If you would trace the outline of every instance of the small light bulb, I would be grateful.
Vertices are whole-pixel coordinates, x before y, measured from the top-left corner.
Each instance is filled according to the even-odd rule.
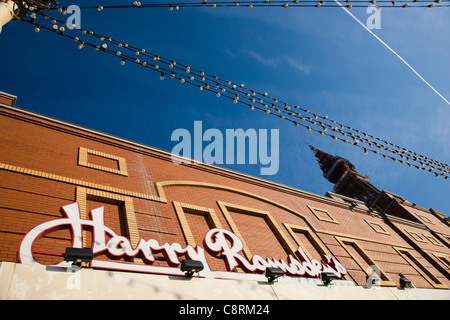
[[[125,65],[125,58],[123,58],[120,63],[122,66]]]
[[[37,33],[40,32],[40,28],[38,27],[37,27],[33,30]]]
[[[82,49],[84,46],[83,42],[82,44],[81,42],[78,46],[78,49]]]
[[[164,73],[161,73],[160,78],[160,80],[164,80]]]

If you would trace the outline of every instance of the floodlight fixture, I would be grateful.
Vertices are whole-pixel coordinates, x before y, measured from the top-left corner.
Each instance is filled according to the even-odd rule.
[[[284,273],[281,269],[277,268],[272,268],[268,267],[267,269],[266,267],[265,275],[267,278],[269,283],[271,283],[275,281],[278,278],[284,275]]]
[[[93,259],[94,257],[92,248],[79,248],[67,247],[65,253],[64,257],[64,261],[70,262],[74,262],[72,263],[80,268],[82,263],[90,263]]]
[[[201,261],[195,260],[190,260],[186,259],[181,261],[181,266],[180,270],[183,272],[185,272],[185,276],[189,278],[193,276],[194,273],[197,273],[203,270],[204,268],[203,264]]]
[[[320,276],[322,281],[325,286],[328,286],[331,282],[337,278],[337,277],[334,273],[326,272],[322,272]]]
[[[408,288],[412,288],[413,286],[412,281],[407,278],[402,274],[404,273],[399,273],[400,279],[399,278],[400,283],[400,287],[403,289]]]

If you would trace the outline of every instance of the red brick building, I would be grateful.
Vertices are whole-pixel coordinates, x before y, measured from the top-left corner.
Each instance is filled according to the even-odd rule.
[[[242,296],[233,294],[233,298],[259,298],[298,299],[307,297],[306,286],[310,298],[349,298],[370,297],[393,298],[450,298],[450,219],[437,210],[422,208],[397,195],[382,191],[371,210],[362,202],[332,193],[321,196],[211,165],[199,163],[177,165],[172,162],[171,153],[13,107],[16,98],[3,93],[0,102],[0,240],[1,282],[6,284],[0,294],[5,299],[34,298],[33,286],[38,286],[45,297],[51,298],[50,292],[62,290],[67,298],[78,298],[87,282],[80,281],[76,290],[67,289],[68,278],[61,278],[67,288],[52,288],[55,275],[49,266],[61,263],[66,248],[74,246],[94,248],[94,259],[89,267],[81,269],[80,274],[115,288],[118,298],[134,295],[130,288],[120,289],[118,278],[134,279],[144,274],[161,283],[161,288],[170,286],[172,295],[182,286],[191,288],[189,294],[180,298],[230,298],[224,292],[239,292],[239,285],[247,288]],[[180,282],[180,287],[165,279],[182,274],[179,261],[195,257],[203,261],[205,269],[188,281]],[[252,283],[266,280],[263,269],[271,262],[285,262],[285,276],[273,283],[270,293],[264,287],[254,288]],[[319,273],[331,270],[339,275],[331,291],[323,287]],[[375,266],[381,279],[375,290],[367,290],[367,277],[373,274],[369,266]],[[77,213],[82,224],[81,234],[74,224],[63,223],[69,210]],[[400,289],[400,272],[413,283],[414,289]],[[141,288],[149,299],[168,298],[161,291],[150,293]],[[227,256],[224,247],[227,243],[230,250],[239,246],[239,239],[243,249]],[[90,211],[100,207],[96,225]],[[90,298],[106,298],[92,288]],[[221,249],[216,248],[220,235],[225,239]],[[66,207],[66,213],[61,208],[77,202],[78,207]],[[211,234],[211,229],[228,231]],[[44,278],[49,287],[41,285]]]

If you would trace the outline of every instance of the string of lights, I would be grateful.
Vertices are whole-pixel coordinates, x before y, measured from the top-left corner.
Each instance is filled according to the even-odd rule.
[[[80,6],[81,9],[95,9],[99,11],[106,9],[148,8],[167,8],[172,11],[182,8],[197,8],[201,7],[212,8],[235,7],[252,9],[260,7],[269,8],[298,8],[313,7],[336,8],[340,8],[340,6],[335,0],[302,0],[280,1],[276,0],[244,1],[217,1],[209,2],[206,0],[195,2],[180,2],[160,3],[142,3],[134,0],[133,4],[109,5],[98,5]],[[375,5],[379,8],[389,7],[392,8],[416,8],[450,7],[450,0],[444,0],[394,0],[344,0],[343,2],[347,8],[360,7],[367,7],[371,5]],[[59,7],[60,12],[66,8]],[[49,9],[54,10],[55,8]]]
[[[80,32],[79,38],[66,33],[67,23],[39,12],[31,14],[30,18],[22,20],[35,25],[35,31],[48,30],[77,42],[79,50],[86,46],[91,47],[98,51],[110,54],[118,58],[122,66],[129,62],[159,73],[161,81],[167,77],[194,86],[199,90],[212,92],[218,97],[223,97],[248,107],[252,110],[258,110],[292,123],[296,126],[305,128],[308,132],[312,132],[358,147],[366,154],[370,152],[384,158],[422,170],[434,173],[436,177],[442,176],[446,181],[450,171],[450,166],[384,140],[321,115],[316,114],[305,108],[297,105],[292,105],[271,97],[265,92],[261,92],[247,88],[244,84],[237,84],[206,72],[158,55],[141,48],[83,29],[74,29],[70,31]],[[36,23],[36,14],[40,15],[44,21],[40,23]],[[45,25],[47,19],[52,21],[51,27]],[[94,41],[87,41],[91,36]]]

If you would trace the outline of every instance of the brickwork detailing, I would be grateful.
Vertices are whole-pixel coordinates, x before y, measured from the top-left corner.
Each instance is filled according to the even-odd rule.
[[[332,223],[339,224],[339,222],[328,212],[329,211],[324,209],[313,207],[308,205],[308,207],[318,220],[324,221]]]
[[[370,221],[366,219],[363,220],[376,232],[381,234],[390,235],[390,233],[383,228],[380,223],[372,221]]]
[[[88,167],[94,169],[108,172],[125,176],[128,176],[128,172],[125,158],[120,157],[101,152],[93,150],[88,149],[83,147],[79,147],[78,165]],[[112,160],[117,161],[118,165],[118,169],[116,169],[91,163],[88,162],[88,156],[89,154],[108,159]]]
[[[437,239],[432,236],[423,234],[423,235],[427,240],[428,238],[428,241],[434,245],[442,247],[445,246],[437,240]]]
[[[431,254],[433,254],[440,263],[446,268],[450,270],[450,256],[445,254],[436,252],[432,252]]]
[[[205,216],[211,225],[215,228],[222,228],[222,225],[213,209],[199,206],[182,203],[173,200],[173,206],[177,215],[179,221],[185,238],[188,245],[195,247],[197,245],[186,217],[186,213],[191,213],[199,215]]]
[[[230,213],[230,209],[231,210],[238,212],[242,214],[246,214],[260,217],[264,218],[264,219],[284,249],[290,254],[295,255],[296,249],[291,243],[278,224],[270,213],[271,212],[236,205],[219,201],[217,202],[227,221],[231,229],[243,242],[244,247],[243,250],[246,257],[250,260],[253,256],[240,231]]]
[[[399,248],[393,247],[404,259],[408,264],[412,267],[436,289],[448,289],[448,287],[444,284],[422,263],[408,250],[403,248]]]
[[[82,186],[107,192],[115,193],[120,194],[126,196],[144,199],[153,201],[166,203],[167,202],[165,198],[161,198],[157,196],[126,190],[95,183],[89,182],[83,180],[70,178],[63,176],[35,170],[29,169],[22,167],[7,164],[3,163],[0,163],[0,170],[2,170],[29,175],[46,179],[62,182],[79,186]]]
[[[331,257],[332,255],[319,238],[314,234],[310,228],[301,226],[284,223],[285,228],[287,229],[289,233],[296,242],[298,246],[301,246],[303,250],[310,259],[313,259],[313,256],[306,248],[298,239],[296,232],[304,234],[315,250],[321,255],[327,255]]]
[[[139,234],[136,219],[133,203],[133,199],[130,197],[120,195],[86,188],[82,187],[77,187],[76,191],[77,201],[79,204],[80,209],[80,213],[83,219],[87,219],[87,200],[92,200],[102,202],[109,202],[122,204],[124,208],[126,225],[127,229],[127,236],[133,246],[137,246],[139,239]],[[86,245],[86,230],[83,236],[84,241],[83,245]]]
[[[155,185],[157,191],[159,202],[162,202],[166,203],[167,201],[164,189],[170,187],[182,186],[191,187],[207,188],[219,190],[226,191],[250,197],[277,207],[281,209],[291,213],[303,219],[305,222],[312,230],[317,231],[314,226],[306,216],[291,208],[278,202],[269,199],[260,195],[243,190],[227,186],[220,185],[211,183],[207,183],[194,181],[164,181],[162,182],[156,182]]]
[[[348,237],[347,234],[316,228],[307,217],[297,211],[279,203],[253,193],[226,186],[223,186],[215,184],[192,181],[170,181],[156,182],[155,187],[157,194],[156,196],[112,187],[77,179],[70,178],[45,172],[25,168],[2,163],[0,163],[0,170],[4,170],[50,180],[71,184],[82,187],[88,187],[92,189],[108,192],[120,195],[163,203],[167,203],[164,188],[175,186],[185,186],[205,188],[210,188],[219,190],[223,190],[251,197],[276,206],[293,214],[303,219],[308,226],[313,232]],[[385,242],[367,238],[352,236],[352,238],[381,244],[394,245],[394,243]],[[395,245],[406,248],[413,249],[408,245],[401,245],[397,243]]]
[[[416,241],[424,243],[428,243],[427,242],[422,236],[417,233],[417,232],[405,229],[404,231],[406,232]]]
[[[375,262],[363,248],[359,245],[357,241],[353,239],[340,237],[336,237],[336,239],[347,252],[350,256],[357,264],[366,275],[371,275],[367,273],[368,266],[376,266],[380,272],[380,285],[385,286],[396,286],[396,283],[390,280],[386,274],[381,268],[379,268]]]

